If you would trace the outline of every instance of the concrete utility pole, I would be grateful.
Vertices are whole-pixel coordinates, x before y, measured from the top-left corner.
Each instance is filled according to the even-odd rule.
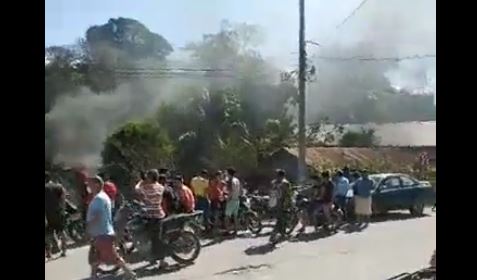
[[[304,0],[299,0],[299,65],[298,88],[298,102],[299,106],[298,119],[298,133],[299,155],[299,164],[298,169],[299,179],[302,183],[306,178],[307,174],[306,161],[306,129],[305,118],[306,114],[305,97],[306,68],[305,29],[305,4]]]

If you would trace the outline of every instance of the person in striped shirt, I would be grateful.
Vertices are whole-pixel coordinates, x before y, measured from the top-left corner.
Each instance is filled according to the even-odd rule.
[[[145,209],[148,220],[147,226],[151,241],[151,247],[152,249],[150,263],[155,264],[159,259],[160,263],[160,269],[168,265],[164,260],[164,255],[161,251],[161,242],[159,239],[160,222],[165,216],[165,212],[162,203],[164,191],[164,186],[158,183],[159,173],[155,168],[147,172],[144,180],[139,183],[136,189],[136,191],[140,199],[145,205]]]

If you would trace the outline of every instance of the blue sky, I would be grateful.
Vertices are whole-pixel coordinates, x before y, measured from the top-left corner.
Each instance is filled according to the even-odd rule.
[[[298,0],[45,0],[45,46],[70,44],[83,35],[89,26],[106,23],[109,18],[127,17],[136,19],[143,23],[152,31],[162,35],[171,43],[176,50],[189,42],[199,40],[204,33],[212,33],[218,31],[221,20],[226,19],[233,22],[245,22],[259,25],[265,33],[264,44],[260,48],[262,55],[285,67],[295,67],[297,62],[298,20]],[[342,44],[365,40],[371,41],[374,45],[374,49],[365,55],[386,56],[399,55],[403,56],[424,53],[435,53],[435,0],[370,0],[339,30],[335,28],[360,4],[362,0],[306,0],[306,38],[326,45],[334,40]]]
[[[73,43],[76,39],[83,35],[88,27],[95,24],[102,24],[112,17],[128,17],[136,19],[142,22],[153,31],[162,35],[172,43],[174,47],[179,47],[190,41],[200,39],[203,34],[217,31],[221,20],[226,19],[235,22],[246,22],[260,25],[266,33],[265,45],[270,51],[275,52],[281,51],[286,52],[295,51],[297,39],[298,15],[298,0],[167,0],[46,0],[45,45],[60,45]],[[361,0],[307,0],[307,25],[309,38],[317,40],[333,30],[335,25],[354,9]]]

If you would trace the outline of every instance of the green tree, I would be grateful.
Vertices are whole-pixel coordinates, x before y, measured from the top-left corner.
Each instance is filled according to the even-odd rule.
[[[141,122],[130,122],[117,129],[105,142],[102,156],[103,166],[123,185],[129,184],[134,173],[151,168],[158,168],[162,166],[167,166],[171,167],[173,164],[173,159],[174,147],[165,130],[161,129],[155,122],[149,121]],[[121,174],[117,171],[123,171]]]
[[[165,38],[158,34],[151,32],[148,28],[138,21],[133,19],[120,17],[116,19],[111,18],[106,24],[92,26],[86,32],[86,44],[88,48],[90,56],[94,59],[102,59],[106,54],[110,54],[109,58],[114,58],[117,60],[137,60],[149,58],[153,59],[164,60],[173,50],[172,46]]]
[[[67,94],[74,94],[86,80],[84,74],[81,70],[80,63],[81,55],[72,48],[66,47],[53,46],[45,49],[45,56],[46,60],[45,67],[45,113],[48,113],[54,105],[57,99],[61,96]]]

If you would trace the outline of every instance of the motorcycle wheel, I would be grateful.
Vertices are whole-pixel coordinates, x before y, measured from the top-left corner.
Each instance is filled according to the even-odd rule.
[[[286,227],[286,234],[289,235],[292,233],[298,224],[299,222],[299,220],[297,212],[292,210],[291,213],[288,214],[289,216],[287,220]]]
[[[261,220],[258,215],[254,212],[249,212],[247,213],[246,214],[247,228],[254,234],[259,234],[261,231],[263,226],[262,225]]]
[[[171,258],[177,262],[183,264],[187,264],[193,262],[199,255],[201,248],[200,239],[192,232],[186,231],[182,231],[169,241],[170,250],[171,254]]]

